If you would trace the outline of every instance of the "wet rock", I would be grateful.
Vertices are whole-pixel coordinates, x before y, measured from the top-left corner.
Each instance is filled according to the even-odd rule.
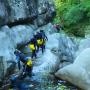
[[[89,74],[90,70],[90,66],[89,68],[90,64],[90,48],[85,49],[83,52],[80,53],[80,54],[76,59],[74,63],[67,66],[59,70],[55,75],[61,79],[68,81],[77,86],[85,90],[90,90],[90,72]]]
[[[54,55],[49,49],[46,49],[45,53],[44,54],[41,58],[40,57],[38,62],[38,68],[34,69],[37,70],[37,73],[38,71],[45,72],[46,71],[48,73],[48,72],[54,72],[54,71],[56,69],[55,66],[58,66],[56,64],[58,64],[57,62],[59,62],[59,60],[57,60],[58,59],[57,56]],[[37,70],[37,69],[40,69],[40,70]],[[51,63],[51,64],[50,63]],[[50,64],[50,65],[49,64]]]
[[[59,60],[57,56],[52,53],[49,49],[46,49],[45,54],[44,52],[43,56],[39,57],[41,58],[38,58],[36,62],[37,62],[35,66],[34,64],[33,71],[34,75],[37,76],[38,81],[42,81],[40,79],[44,78],[42,79],[44,79],[50,76],[51,73],[55,74],[53,73],[56,72],[57,68],[58,69],[60,61]]]

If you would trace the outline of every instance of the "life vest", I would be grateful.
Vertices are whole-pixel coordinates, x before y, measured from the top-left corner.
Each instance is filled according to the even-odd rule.
[[[26,63],[27,66],[32,67],[32,60],[28,59]]]
[[[28,46],[31,50],[35,50],[35,48],[34,44],[29,44]]]
[[[44,41],[42,40],[44,39],[38,39],[37,42],[38,45],[42,45]]]

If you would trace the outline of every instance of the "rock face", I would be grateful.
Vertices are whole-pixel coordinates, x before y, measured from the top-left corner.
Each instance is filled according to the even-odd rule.
[[[46,23],[51,21],[52,20],[52,16],[55,16],[56,13],[55,12],[54,5],[52,4],[55,4],[50,1],[46,0],[38,0],[38,15],[39,13],[37,20],[37,22],[38,26],[42,26],[43,24],[47,24]]]
[[[6,23],[8,23],[8,25],[13,25],[12,23],[16,24],[17,23],[25,23],[25,21],[29,22],[33,22],[34,18],[35,20],[35,21],[39,27],[40,26],[43,25],[47,23],[51,20],[54,15],[55,17],[55,11],[53,3],[52,4],[50,0],[50,2],[47,0],[0,0],[0,22],[2,22],[2,23],[2,25]],[[1,21],[4,19],[6,21],[4,22]]]
[[[90,64],[90,48],[85,49],[81,54],[80,52],[80,54],[76,59],[74,63],[63,68],[59,70],[56,74],[56,76],[60,78],[61,79],[62,79],[66,80],[79,87],[85,90],[90,90],[90,72],[89,74],[90,70],[90,66],[89,68]]]
[[[33,28],[32,30],[31,26],[25,26],[19,25],[21,26],[17,26],[10,29],[10,28],[7,27],[9,26],[5,26],[0,29],[0,57],[2,57],[0,61],[2,64],[3,62],[3,66],[0,66],[3,68],[0,68],[0,70],[4,70],[2,76],[6,74],[7,69],[9,68],[12,69],[8,66],[11,66],[11,64],[15,63],[15,57],[14,53],[15,49],[17,46],[17,45],[27,42],[32,37],[33,33]]]

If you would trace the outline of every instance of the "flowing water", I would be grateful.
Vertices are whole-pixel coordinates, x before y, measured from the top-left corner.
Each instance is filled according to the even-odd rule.
[[[28,77],[28,76],[23,80],[17,80],[17,82],[15,84],[14,88],[12,89],[17,90],[82,90],[80,89],[79,89],[76,87],[70,84],[65,81],[56,79],[54,76],[54,75],[51,74],[50,76],[48,75],[45,74],[47,73],[37,73],[37,71],[35,70],[37,66],[38,62],[39,64],[38,60],[35,59],[35,61],[33,61],[33,69],[32,74],[33,72],[32,77]],[[37,55],[39,56],[39,59],[42,54]],[[30,52],[29,55],[27,56],[30,56]]]
[[[39,80],[39,78],[37,82],[37,77],[35,76],[30,77],[32,78],[27,77],[27,78],[24,79],[26,80],[22,80],[17,82],[17,86],[14,87],[13,90],[79,90],[79,89],[72,85],[69,85],[71,84],[64,82],[66,81],[58,80],[52,80],[54,81],[47,79],[49,80]],[[35,81],[35,79],[36,79],[36,80]]]

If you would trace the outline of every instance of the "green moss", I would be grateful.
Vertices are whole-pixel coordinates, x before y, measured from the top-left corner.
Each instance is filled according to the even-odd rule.
[[[85,28],[87,25],[88,23],[89,25],[90,13],[90,0],[80,0],[82,1],[78,0],[55,0],[55,2],[56,10],[57,14],[54,20],[53,19],[53,23],[63,23],[63,24],[65,28],[65,30],[64,28],[65,32],[71,35],[77,36],[80,37],[85,37],[85,32],[86,32]]]

